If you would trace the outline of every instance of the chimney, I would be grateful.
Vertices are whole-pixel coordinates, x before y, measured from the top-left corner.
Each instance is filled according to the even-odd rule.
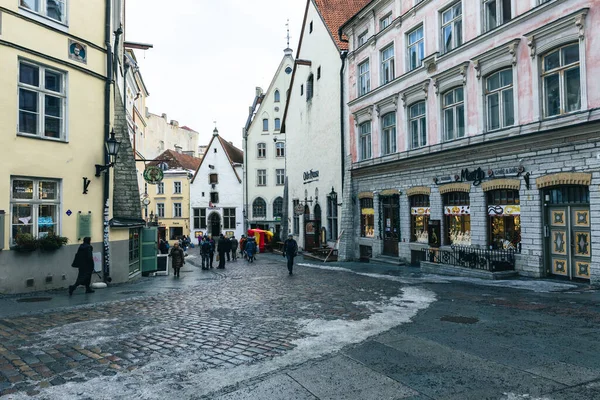
[[[170,124],[175,127],[179,127],[179,125],[178,121],[174,120],[172,120],[171,119]]]
[[[258,87],[256,87],[256,97],[260,97],[263,93],[262,88]]]
[[[180,146],[175,145],[175,151],[180,154],[182,154],[182,147]]]
[[[169,120],[167,119],[167,115],[165,112],[164,114],[163,112],[162,117],[165,121]]]

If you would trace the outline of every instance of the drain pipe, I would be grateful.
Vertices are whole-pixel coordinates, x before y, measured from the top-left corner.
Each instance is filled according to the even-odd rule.
[[[341,176],[342,180],[341,185],[341,191],[342,197],[344,192],[345,166],[345,126],[344,111],[345,107],[344,100],[344,72],[345,64],[348,54],[348,50],[341,50],[340,53],[341,62],[340,71],[340,119],[341,157]],[[338,37],[341,42],[345,43],[349,43],[348,39],[344,39],[342,31],[342,25],[338,30]]]
[[[105,35],[106,57],[105,97],[104,114],[104,135],[105,137],[104,142],[108,141],[110,134],[110,117],[111,95],[111,89],[113,74],[113,56],[111,44],[111,20],[112,14],[111,1],[107,1],[105,8]],[[103,187],[103,250],[102,254],[103,260],[103,278],[104,282],[110,281],[110,264],[109,227],[108,223],[109,219],[109,211],[110,181],[109,170],[104,172]],[[106,146],[103,146],[104,150],[104,165],[109,165],[110,159]]]

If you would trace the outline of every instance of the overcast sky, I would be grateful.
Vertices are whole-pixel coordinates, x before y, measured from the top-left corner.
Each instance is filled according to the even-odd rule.
[[[221,136],[241,148],[242,142],[242,130],[248,114],[248,108],[254,99],[255,87],[259,86],[266,90],[283,56],[286,45],[286,20],[290,19],[290,46],[296,53],[306,0],[127,0],[126,21],[126,40],[152,44],[155,48],[145,51],[136,49],[136,54],[144,81],[150,93],[147,103],[150,112],[157,114],[167,113],[169,120],[173,119],[200,132],[200,143],[209,141],[216,121]]]

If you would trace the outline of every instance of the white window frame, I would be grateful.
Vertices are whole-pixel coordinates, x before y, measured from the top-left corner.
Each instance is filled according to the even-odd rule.
[[[163,203],[157,203],[156,206],[156,215],[160,218],[164,218],[165,214],[165,204]]]
[[[173,182],[173,193],[176,194],[181,194],[182,192],[182,184],[180,181],[177,181]]]
[[[285,156],[285,142],[276,142],[275,144],[276,158],[284,158]]]
[[[181,218],[182,216],[182,203],[178,202],[174,202],[173,205],[173,218]]]
[[[464,28],[463,21],[463,12],[462,1],[458,1],[440,11],[440,22],[441,26],[440,37],[440,44],[441,54],[444,54],[462,45]],[[451,43],[449,47],[446,46],[444,31],[448,26],[451,31]],[[452,12],[452,18],[448,22],[444,22],[444,15],[449,12]],[[460,6],[460,15],[456,16],[455,12],[457,6]],[[460,35],[456,35],[457,26],[460,22]]]
[[[388,45],[384,47],[380,50],[380,57],[381,61],[380,65],[381,69],[381,78],[380,81],[382,86],[394,80],[395,78],[395,48],[393,42]],[[387,58],[383,58],[385,57],[384,53],[386,52],[391,49],[391,55]],[[385,74],[387,70],[390,73]]]
[[[19,59],[19,69],[17,82],[18,86],[17,99],[17,134],[21,136],[34,137],[41,139],[55,141],[67,141],[67,123],[68,119],[67,110],[67,74],[66,72],[24,59]],[[37,119],[35,133],[25,132],[21,131],[20,116],[21,112],[20,103],[21,90],[36,93],[37,99],[37,110],[36,117]],[[59,138],[45,136],[44,131],[45,126],[46,108],[45,100],[46,96],[50,96],[60,99],[61,115],[60,119]],[[38,69],[38,76],[39,86],[35,86],[21,82],[20,71],[21,64],[31,66]],[[46,83],[46,71],[61,76],[61,92],[56,92],[51,90],[45,89]],[[48,116],[51,118],[58,118],[54,116]],[[23,111],[23,112],[31,114],[31,112]]]
[[[285,170],[283,169],[276,169],[276,185],[279,186],[283,186],[285,182]]]
[[[368,30],[366,30],[361,33],[361,34],[358,35],[357,42],[357,48],[363,45],[367,42],[368,36]]]
[[[502,129],[515,125],[516,120],[515,117],[515,92],[514,87],[515,81],[514,76],[514,72],[512,68],[502,68],[487,75],[483,80],[484,102],[485,107],[484,110],[486,121],[486,130],[490,131]],[[498,78],[500,82],[501,74],[506,71],[510,71],[511,75],[511,84],[502,86],[490,91],[488,89],[488,82],[493,76],[497,74],[500,76]],[[491,125],[490,98],[493,96],[498,96],[498,116],[499,126],[494,129]],[[506,121],[507,119],[506,111],[504,101],[504,97],[507,96],[508,91],[512,92],[511,96],[513,123],[511,124]]]
[[[13,232],[14,223],[19,217],[14,212],[14,206],[20,204],[31,206],[31,219],[27,223],[17,224],[17,226],[31,226],[31,234],[35,237],[45,236],[46,232],[40,232],[40,206],[54,206],[53,224],[54,226],[53,232],[60,235],[62,226],[61,222],[62,196],[62,181],[55,179],[38,178],[22,176],[12,176],[10,180],[10,243],[14,243],[15,238]],[[28,181],[32,183],[32,199],[22,199],[14,198],[14,181]],[[43,182],[51,183],[56,185],[55,199],[45,200],[40,197],[40,183],[43,188]]]
[[[544,118],[549,118],[556,117],[582,110],[581,79],[582,72],[581,67],[581,59],[579,53],[580,44],[576,42],[577,43],[566,44],[551,50],[542,55],[541,56],[541,77],[543,113]],[[577,69],[580,83],[579,92],[579,108],[574,110],[566,110],[566,104],[567,100],[566,91],[566,80],[565,73]],[[558,75],[559,85],[559,113],[550,115],[548,113],[546,88],[545,81],[546,77]],[[562,57],[564,49],[573,46],[578,46],[578,61],[563,66],[563,57]],[[558,52],[560,63],[559,67],[546,71],[544,66],[546,57],[556,52]]]
[[[407,68],[407,72],[412,71],[421,67],[423,63],[423,59],[425,58],[425,38],[424,34],[425,32],[423,23],[406,33],[406,39],[407,47],[406,45]],[[415,49],[417,56],[417,63],[414,65],[412,65],[410,55],[413,48]],[[411,43],[411,35],[419,31],[421,31],[421,38],[415,40]]]
[[[484,33],[490,31],[499,27],[503,25],[513,19],[514,9],[512,2],[512,0],[481,0],[482,14],[482,24]],[[496,25],[492,27],[489,26],[488,11],[487,5],[494,2],[495,6],[497,19]],[[507,20],[505,17],[503,7],[503,2],[507,1],[510,5],[510,9],[511,15]]]
[[[266,186],[267,184],[267,170],[265,169],[258,169],[257,172],[257,183],[256,181],[257,186]]]
[[[392,12],[390,12],[383,17],[379,19],[379,31],[382,31],[391,25],[392,19]]]
[[[23,10],[40,16],[51,21],[64,25],[68,25],[68,0],[38,0],[39,5],[39,9],[37,10],[30,8],[23,4],[27,0],[19,0],[19,9]],[[49,1],[55,1],[63,4],[63,19],[56,19],[48,15],[47,8]]]
[[[266,158],[266,143],[262,142],[257,144],[257,158],[262,159]]]
[[[156,186],[156,194],[161,195],[165,194],[164,193],[164,182],[158,182]]]
[[[370,81],[370,60],[366,59],[357,66],[359,78],[358,83],[358,95],[359,97],[366,94],[370,92],[371,88]]]
[[[397,142],[397,135],[396,131],[397,117],[395,112],[389,112],[382,115],[381,120],[381,155],[387,155],[391,154],[396,153],[398,149]],[[386,117],[391,117],[389,116],[393,116],[393,125],[386,126],[384,120],[385,122]]]
[[[446,142],[462,138],[466,133],[467,123],[465,111],[465,88],[462,86],[458,86],[450,89],[444,92],[441,97],[442,111],[443,140]],[[447,120],[446,112],[451,110],[453,121],[453,133],[451,138],[447,129]],[[459,128],[458,123],[460,111],[462,107],[462,117],[463,121],[462,134],[459,133]],[[449,94],[453,95],[452,103],[446,105],[446,99]],[[462,100],[456,101],[457,90],[462,92]]]
[[[372,124],[370,120],[362,123],[358,125],[359,133],[359,153],[358,157],[359,161],[370,159],[372,158]],[[365,127],[364,132],[363,127]]]
[[[408,130],[407,128],[409,144],[409,149],[413,150],[427,146],[428,137],[427,126],[427,100],[421,100],[409,105],[407,108],[407,116]],[[423,114],[420,114],[413,118],[411,115],[412,108],[416,106],[421,103],[425,104],[424,105],[424,110]],[[418,143],[414,143],[413,139],[412,122],[417,120],[417,127],[418,131],[417,133]],[[421,121],[424,118],[425,126],[425,132],[423,132]],[[424,137],[424,142],[422,143],[423,135]]]

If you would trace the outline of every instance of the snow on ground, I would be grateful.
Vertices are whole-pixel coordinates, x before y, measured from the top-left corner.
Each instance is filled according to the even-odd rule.
[[[506,287],[533,291],[539,293],[545,293],[563,291],[577,288],[576,285],[558,282],[552,282],[540,280],[490,280],[466,277],[444,276],[429,274],[423,274],[419,277],[401,277],[370,273],[357,272],[347,268],[308,263],[299,263],[298,265],[307,267],[327,270],[353,273],[359,275],[391,280],[406,284],[440,283],[463,282],[485,286],[502,287]]]
[[[128,399],[153,399],[194,398],[209,394],[227,387],[234,387],[242,382],[336,352],[348,345],[362,342],[370,337],[384,332],[396,326],[409,322],[419,311],[428,307],[436,299],[434,292],[414,287],[406,287],[401,295],[377,302],[362,302],[375,312],[367,319],[356,321],[337,320],[329,321],[319,319],[311,320],[300,319],[296,321],[300,331],[311,336],[293,342],[295,348],[270,360],[249,365],[243,365],[227,368],[209,368],[201,361],[202,351],[188,353],[182,358],[167,356],[158,358],[154,361],[132,372],[121,372],[111,377],[101,377],[82,382],[71,382],[58,386],[45,389],[35,398],[52,400],[99,399],[121,400]],[[28,398],[24,393],[7,397],[15,400]],[[95,329],[110,321],[102,321]],[[374,275],[378,279],[387,278],[381,275]]]

